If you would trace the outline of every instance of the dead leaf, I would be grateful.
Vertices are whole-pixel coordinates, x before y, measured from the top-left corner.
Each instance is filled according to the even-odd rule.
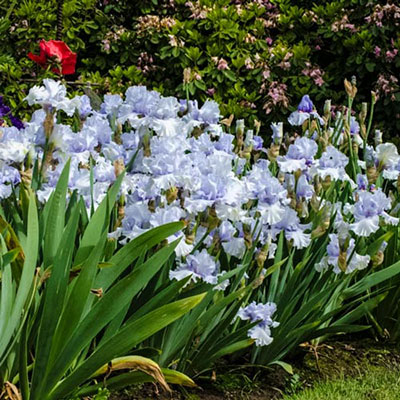
[[[10,382],[6,382],[5,384],[5,388],[7,393],[8,398],[11,400],[22,400],[22,397],[16,386]]]
[[[99,369],[92,377],[105,374],[110,374],[111,372],[120,370],[127,369],[134,371],[137,370],[145,373],[150,376],[163,387],[164,390],[171,392],[171,390],[168,385],[166,381],[163,373],[160,367],[157,363],[150,359],[140,356],[124,356],[126,357],[115,358],[110,362]]]

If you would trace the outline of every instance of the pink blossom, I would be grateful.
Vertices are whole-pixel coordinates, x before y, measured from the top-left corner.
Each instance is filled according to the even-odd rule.
[[[319,78],[314,79],[314,83],[318,86],[322,86],[325,82],[324,81],[321,77],[317,77]]]
[[[331,26],[331,30],[334,32],[338,32],[347,29],[354,33],[358,31],[354,24],[349,23],[349,20],[347,15],[343,15],[341,19],[334,21]]]
[[[398,88],[398,79],[393,75],[389,75],[389,76],[382,74],[380,74],[376,83],[376,91],[378,95],[393,96],[394,92],[399,89]]]
[[[215,94],[216,90],[215,88],[208,88],[206,91],[207,95],[212,96]]]
[[[285,70],[286,70],[290,69],[291,65],[290,60],[291,57],[292,59],[293,53],[291,52],[287,52],[284,57],[282,61],[278,64],[279,67]]]
[[[193,3],[192,1],[189,1],[185,3],[186,4],[184,5],[191,9],[190,10],[192,13],[191,18],[196,19],[206,19],[209,10],[208,8],[201,5],[198,1]]]
[[[306,61],[306,68],[302,70],[302,74],[306,76],[308,76],[312,78],[314,82],[317,86],[321,86],[325,83],[322,77],[324,73],[324,71],[319,68],[315,67],[312,67],[310,63]]]
[[[241,107],[249,108],[251,109],[255,109],[256,107],[257,106],[253,103],[245,100],[241,100],[243,101],[239,101],[241,102],[239,103]]]
[[[383,27],[383,23],[384,19],[391,20],[387,22],[396,26],[399,26],[399,22],[397,21],[400,17],[400,7],[395,4],[391,4],[395,2],[388,2],[384,5],[378,4],[374,7],[374,10],[371,15],[365,18],[366,23],[374,23],[378,27]]]
[[[148,52],[141,52],[139,56],[137,61],[137,65],[138,69],[142,71],[145,74],[155,70],[155,66],[153,64],[153,59],[152,55],[147,53]]]
[[[277,65],[284,70],[289,70],[291,66],[291,63],[288,61],[283,61],[278,64]]]
[[[107,39],[103,39],[102,41],[102,45],[103,51],[108,52],[110,51],[110,41]]]
[[[168,35],[169,39],[169,44],[173,47],[183,47],[185,43],[182,39],[180,39],[173,35],[170,34]]]
[[[263,106],[263,108],[268,115],[275,106],[279,105],[285,108],[287,108],[289,104],[289,101],[286,95],[287,85],[275,81],[270,84],[267,94],[268,98],[266,102]],[[262,86],[262,90],[267,88],[265,82]]]
[[[377,46],[375,46],[374,53],[376,57],[379,57],[381,53],[381,48]]]
[[[250,70],[254,69],[254,63],[250,57],[247,57],[245,61],[245,65],[246,69]]]
[[[249,33],[248,33],[245,38],[245,43],[255,43],[257,39],[256,38],[256,37],[252,35]]]
[[[266,80],[270,78],[271,72],[268,68],[265,68],[262,72],[263,78]]]
[[[228,63],[225,59],[221,58],[222,59],[219,59],[217,67],[218,70],[224,70],[229,69]]]
[[[393,51],[386,51],[386,59],[388,62],[392,62],[394,58],[395,58],[398,53],[398,50],[396,49],[391,50]]]

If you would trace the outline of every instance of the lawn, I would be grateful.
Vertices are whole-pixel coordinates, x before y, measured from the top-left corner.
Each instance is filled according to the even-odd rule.
[[[349,379],[345,377],[336,380],[319,383],[312,388],[301,391],[294,395],[285,396],[284,400],[359,400],[363,399],[386,400],[396,400],[400,399],[400,370],[389,370],[383,367],[378,368],[376,367],[365,371],[358,377]]]

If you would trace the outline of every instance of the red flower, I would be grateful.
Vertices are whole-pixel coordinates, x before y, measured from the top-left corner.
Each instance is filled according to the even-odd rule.
[[[54,60],[59,66],[52,69],[53,72],[58,73],[63,75],[74,74],[75,72],[75,67],[77,58],[77,54],[72,52],[68,45],[62,41],[52,40],[46,41],[41,39],[40,46],[40,55],[36,55],[31,53],[28,54],[28,57],[43,67],[45,67],[49,60],[50,59]]]

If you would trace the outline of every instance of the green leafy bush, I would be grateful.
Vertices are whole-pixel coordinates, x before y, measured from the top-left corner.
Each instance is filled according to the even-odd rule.
[[[78,55],[78,72],[75,78],[99,84],[102,91],[122,92],[129,85],[140,83],[156,89],[167,95],[190,95],[202,100],[213,98],[221,104],[223,114],[257,119],[267,123],[281,119],[307,92],[318,101],[331,97],[333,105],[342,103],[342,82],[344,77],[357,76],[360,101],[369,101],[371,85],[379,95],[376,123],[392,137],[400,127],[400,115],[397,110],[400,99],[398,80],[400,61],[398,27],[400,23],[400,9],[397,5],[378,1],[356,0],[327,1],[322,5],[309,1],[269,0],[235,1],[225,0],[175,1],[147,0],[133,3],[129,1],[64,0],[63,38]],[[1,93],[9,97],[12,106],[17,106],[23,97],[27,86],[20,81],[43,74],[26,57],[27,52],[37,50],[39,39],[54,39],[56,30],[56,0],[48,1],[8,1],[3,0],[0,4],[1,11],[0,28],[3,38],[0,48]]]

